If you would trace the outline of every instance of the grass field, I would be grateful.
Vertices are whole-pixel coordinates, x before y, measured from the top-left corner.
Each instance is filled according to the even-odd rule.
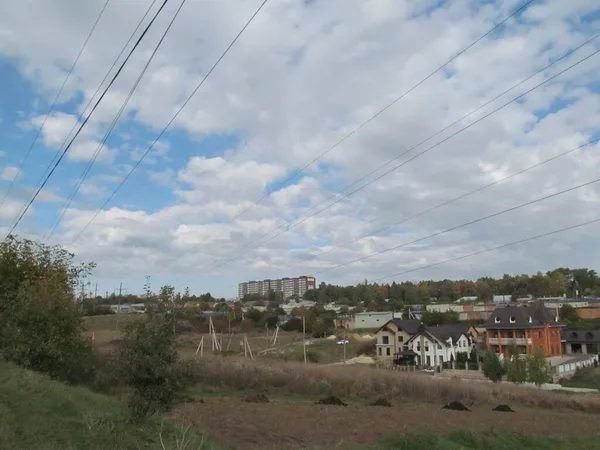
[[[170,421],[151,420],[141,424],[132,424],[127,419],[127,412],[122,402],[117,398],[91,392],[87,388],[69,386],[50,380],[44,376],[21,369],[13,365],[0,362],[0,449],[5,450],[72,450],[89,449],[96,450],[117,449],[121,450],[154,449],[162,449],[161,437],[167,449],[198,449],[201,443],[204,450],[213,448],[191,429],[186,432],[186,447],[177,446],[177,440],[181,441],[185,428]]]
[[[129,422],[124,402],[118,398],[92,392],[85,388],[68,386],[6,363],[0,363],[0,450],[145,449],[181,450],[290,449],[390,450],[395,449],[428,450],[505,450],[517,448],[524,450],[590,450],[599,448],[600,441],[595,437],[598,416],[570,411],[546,411],[529,408],[516,408],[517,413],[496,413],[486,405],[477,405],[472,413],[441,410],[438,405],[411,401],[397,402],[390,408],[368,406],[366,398],[346,397],[350,406],[343,407],[314,405],[318,395],[269,394],[272,403],[260,404],[241,401],[248,390],[210,391],[199,385],[193,393],[204,398],[204,403],[190,402],[180,405],[166,417],[156,417],[139,425]]]

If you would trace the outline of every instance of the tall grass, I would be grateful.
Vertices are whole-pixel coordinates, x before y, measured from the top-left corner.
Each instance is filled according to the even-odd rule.
[[[600,398],[587,396],[566,396],[551,392],[513,385],[442,379],[427,375],[399,372],[355,365],[349,366],[333,366],[272,361],[264,362],[233,358],[208,358],[196,360],[190,367],[198,384],[207,387],[234,390],[254,390],[312,396],[321,395],[334,395],[370,399],[381,396],[397,401],[441,403],[457,400],[467,403],[482,404],[494,404],[503,403],[548,409],[566,409],[596,413],[600,413]]]

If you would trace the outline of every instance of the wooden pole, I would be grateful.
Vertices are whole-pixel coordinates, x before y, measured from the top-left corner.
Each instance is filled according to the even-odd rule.
[[[306,330],[305,323],[305,317],[303,314],[302,318],[303,330],[303,357],[305,365],[307,363],[306,346],[306,339],[305,334]]]

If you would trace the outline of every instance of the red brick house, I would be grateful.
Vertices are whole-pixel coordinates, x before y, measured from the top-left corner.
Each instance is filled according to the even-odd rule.
[[[541,349],[546,357],[562,356],[561,329],[564,325],[560,323],[557,316],[543,305],[532,307],[516,307],[510,306],[498,309],[493,312],[485,324],[486,332],[486,346],[488,351],[493,351],[508,356],[508,348],[515,343],[518,354],[531,354],[536,349]]]

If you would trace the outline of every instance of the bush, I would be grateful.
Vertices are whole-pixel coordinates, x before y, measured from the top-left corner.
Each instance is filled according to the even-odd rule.
[[[504,367],[498,356],[495,352],[487,352],[484,357],[483,362],[483,368],[482,366],[483,373],[487,378],[495,383],[501,381],[506,372]]]
[[[376,355],[376,342],[375,340],[363,343],[357,347],[356,352],[357,356],[363,355],[374,356]]]
[[[125,383],[133,390],[128,404],[133,419],[138,420],[169,409],[175,402],[179,394],[185,388],[186,380],[182,373],[176,346],[176,336],[173,330],[173,321],[163,317],[150,315],[145,321],[130,324],[126,327],[121,345],[119,361]]]
[[[541,350],[536,350],[532,355],[528,357],[527,364],[527,380],[539,386],[552,381],[551,373],[544,355]]]
[[[0,356],[26,368],[45,373],[51,377],[73,383],[80,382],[87,378],[86,368],[91,348],[87,340],[82,337],[83,326],[80,308],[75,302],[74,285],[89,273],[94,264],[76,266],[72,262],[74,255],[59,247],[50,247],[28,240],[22,240],[9,236],[0,246],[0,341]]]

